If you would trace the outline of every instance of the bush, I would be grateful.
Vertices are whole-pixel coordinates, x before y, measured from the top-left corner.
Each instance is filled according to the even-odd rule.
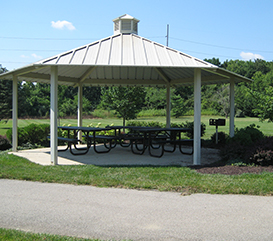
[[[8,140],[5,136],[0,135],[0,149],[1,151],[6,150],[12,147]]]
[[[252,146],[250,147],[246,150],[245,159],[252,163],[256,165],[273,165],[272,151],[273,149],[273,138],[272,136],[270,137],[266,137],[258,141]]]
[[[233,141],[235,142],[230,142],[223,146],[220,150],[220,155],[223,162],[231,163],[233,160],[238,160],[241,162],[247,162],[245,161],[245,157],[246,149],[247,149],[245,145],[243,145],[239,142]]]
[[[264,138],[264,134],[259,130],[258,131],[259,126],[258,125],[256,129],[255,126],[256,126],[255,124],[251,124],[251,125],[244,128],[238,129],[235,130],[235,134],[234,137],[230,138],[229,142],[237,142],[243,145],[247,145],[249,146],[258,141]]]
[[[224,132],[218,132],[218,145],[225,145],[228,138],[228,135]],[[216,133],[214,133],[211,137],[211,139],[212,143],[214,143],[215,145],[216,141]]]
[[[187,123],[182,123],[181,126],[183,128],[187,128],[191,129],[190,131],[185,133],[185,134],[188,138],[193,139],[194,135],[194,122],[185,122]],[[201,137],[205,134],[206,126],[204,123],[201,123]]]
[[[234,160],[238,160],[243,163],[249,164],[260,165],[273,165],[273,137],[264,137],[263,133],[256,129],[254,124],[249,126],[236,131],[235,137],[229,139],[227,144],[222,148],[220,154],[224,162],[230,163]]]
[[[23,128],[18,127],[18,144],[19,146],[23,144],[23,143],[27,143],[28,141],[26,139],[26,134]],[[10,129],[6,132],[7,139],[11,142],[12,142],[12,128]]]
[[[21,146],[28,143],[32,145],[36,145],[49,146],[49,142],[48,138],[47,138],[50,132],[50,125],[48,124],[31,124],[27,126],[22,128],[18,128],[18,145]],[[12,141],[12,129],[9,129],[6,134],[8,139],[8,140]]]
[[[250,156],[250,161],[255,164],[258,165],[264,166],[273,165],[273,151],[271,150],[263,150],[259,149],[261,150],[257,150],[255,154],[251,157]]]

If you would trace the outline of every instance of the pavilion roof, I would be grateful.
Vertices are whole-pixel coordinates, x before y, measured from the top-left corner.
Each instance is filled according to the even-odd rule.
[[[134,34],[128,34],[120,33],[76,48],[45,59],[41,60],[29,65],[0,75],[0,78],[12,79],[13,75],[17,75],[19,80],[26,81],[50,83],[51,66],[58,66],[58,79],[60,84],[76,86],[80,83],[91,86],[120,85],[164,86],[168,81],[172,86],[187,85],[193,85],[194,69],[200,68],[202,76],[202,84],[229,83],[231,77],[234,77],[235,82],[252,81],[247,78],[229,71],[171,48]]]

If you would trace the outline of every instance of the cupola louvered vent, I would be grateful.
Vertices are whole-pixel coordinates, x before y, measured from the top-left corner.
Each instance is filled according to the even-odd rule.
[[[131,33],[138,34],[138,24],[139,20],[134,18],[131,16],[127,14],[125,14],[113,20],[114,24],[114,34],[127,33]]]

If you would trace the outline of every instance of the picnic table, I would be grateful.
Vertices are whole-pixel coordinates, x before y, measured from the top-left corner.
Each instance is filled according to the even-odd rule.
[[[109,126],[104,128],[90,127],[64,126],[57,127],[67,132],[67,137],[58,137],[58,139],[67,143],[66,149],[58,151],[65,151],[69,148],[72,155],[83,155],[87,153],[92,145],[95,152],[98,153],[107,153],[118,145],[125,147],[131,147],[132,153],[142,155],[148,149],[149,154],[154,157],[162,157],[165,152],[174,152],[178,146],[181,153],[189,155],[193,154],[193,147],[191,152],[185,152],[182,148],[183,144],[188,143],[192,143],[192,140],[181,138],[181,133],[190,131],[190,128],[165,128],[149,127],[127,126]],[[81,130],[86,141],[86,147],[78,147],[77,145],[83,143],[78,138],[78,134]],[[99,150],[97,144],[99,142],[103,142],[105,149],[103,150]],[[110,130],[114,130],[114,134],[110,135],[106,132]],[[74,149],[71,147],[74,146]]]
[[[112,139],[114,138],[109,138],[108,136],[102,135],[96,135],[97,132],[107,131],[111,129],[107,128],[89,127],[67,126],[59,126],[58,128],[62,130],[67,131],[67,137],[58,137],[58,139],[63,141],[67,143],[67,148],[63,150],[58,150],[61,151],[66,151],[69,147],[71,154],[76,155],[83,155],[87,153],[92,145],[93,145],[94,151],[97,153],[105,153],[109,152],[112,148]],[[77,147],[77,145],[82,143],[82,141],[78,139],[78,134],[80,131],[84,134],[83,135],[86,139],[86,147]],[[102,151],[98,150],[96,143],[97,143],[97,139],[103,139],[106,150]],[[77,151],[73,151],[72,144],[74,147]]]
[[[190,128],[166,128],[146,127],[133,127],[132,130],[143,134],[142,148],[138,147],[141,145],[136,141],[134,141],[131,146],[132,152],[136,154],[140,154],[140,155],[144,153],[147,148],[150,155],[156,157],[162,157],[165,152],[175,152],[177,145],[181,153],[189,155],[193,154],[193,147],[191,152],[187,152],[183,151],[182,146],[185,142],[192,142],[192,140],[186,139],[181,139],[181,133],[190,131]],[[154,152],[155,149],[160,149],[159,154]],[[171,144],[171,150],[165,145]]]

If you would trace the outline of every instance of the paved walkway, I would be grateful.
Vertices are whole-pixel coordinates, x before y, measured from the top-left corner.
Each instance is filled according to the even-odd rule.
[[[88,238],[99,238],[105,240],[122,240],[126,239],[135,240],[246,240],[273,240],[273,197],[269,197],[234,195],[218,195],[198,194],[183,196],[178,193],[167,192],[131,190],[108,188],[98,188],[90,186],[79,186],[0,179],[0,227],[18,229],[26,231],[73,236]]]

